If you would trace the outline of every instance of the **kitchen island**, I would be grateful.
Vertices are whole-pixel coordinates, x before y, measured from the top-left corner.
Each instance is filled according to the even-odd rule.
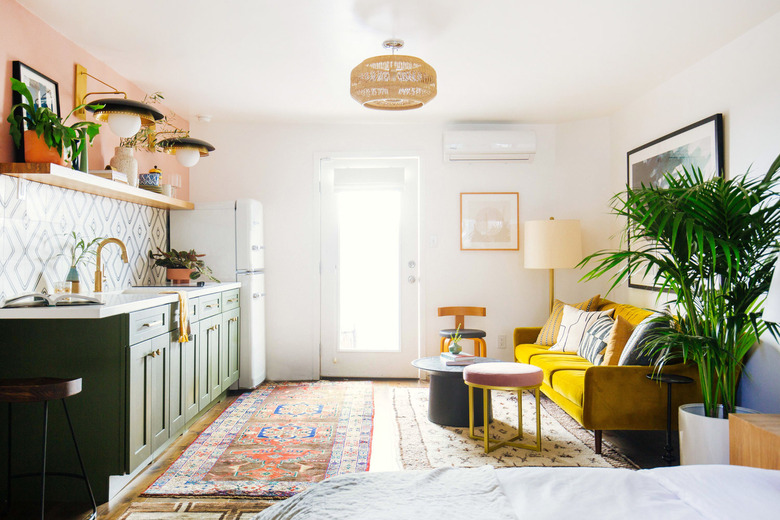
[[[83,378],[83,391],[67,400],[96,499],[103,503],[114,495],[201,415],[225,396],[238,377],[240,316],[238,283],[214,283],[199,287],[142,287],[97,294],[103,305],[89,305],[0,309],[0,378],[48,377]],[[14,405],[14,472],[34,471],[40,466],[42,406],[32,405]],[[67,433],[62,407],[54,403],[50,408],[48,467],[51,472],[71,472],[79,466]],[[46,495],[53,500],[82,500],[83,482],[54,478]],[[179,343],[179,298],[177,294],[159,294],[173,289],[187,292],[190,333],[187,342]],[[37,478],[15,480],[12,492],[14,496],[35,498],[39,492]],[[0,491],[5,492],[6,460],[0,469]],[[0,446],[7,446],[7,430],[0,430]],[[8,408],[0,409],[0,424],[6,424]]]

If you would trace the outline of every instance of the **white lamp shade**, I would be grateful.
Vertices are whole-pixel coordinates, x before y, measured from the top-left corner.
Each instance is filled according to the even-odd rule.
[[[200,151],[194,148],[177,148],[175,154],[178,161],[182,166],[187,167],[191,167],[198,163],[200,156]]]
[[[112,132],[118,136],[124,138],[128,138],[134,136],[140,129],[142,123],[141,119],[138,115],[128,114],[113,113],[108,116],[108,124]]]
[[[764,305],[763,318],[764,321],[775,323],[780,323],[780,268],[780,257],[775,265],[773,275]]]
[[[536,221],[526,221],[524,231],[524,267],[530,269],[549,269],[574,268],[582,259],[581,229],[579,220],[540,220]]]

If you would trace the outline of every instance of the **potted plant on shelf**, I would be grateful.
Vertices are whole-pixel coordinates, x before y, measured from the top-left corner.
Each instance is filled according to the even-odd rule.
[[[76,293],[80,292],[80,281],[77,268],[80,263],[96,255],[95,247],[104,237],[97,237],[88,241],[75,232],[70,232],[74,242],[71,248],[71,265],[66,280],[72,282],[72,292]]]
[[[185,251],[178,251],[174,249],[166,252],[158,248],[158,253],[149,252],[149,258],[154,260],[154,265],[167,268],[166,278],[176,283],[187,283],[190,279],[194,280],[198,278],[202,275],[207,277],[216,282],[220,282],[213,275],[211,269],[205,265],[204,261],[199,259],[205,255],[196,253],[195,250]]]
[[[780,231],[780,194],[778,190],[780,162],[779,155],[764,176],[745,175],[727,180],[719,176],[705,181],[700,170],[694,170],[664,175],[669,187],[628,188],[613,198],[612,213],[627,219],[627,231],[640,247],[595,252],[580,262],[581,267],[592,261],[597,263],[582,279],[593,279],[614,270],[612,289],[630,274],[653,275],[655,286],[672,294],[670,315],[675,319],[661,318],[646,347],[656,358],[657,369],[674,359],[692,360],[698,367],[704,404],[682,406],[680,410],[681,463],[713,462],[695,458],[706,454],[700,448],[721,443],[720,451],[710,451],[716,461],[728,463],[728,421],[721,419],[740,409],[736,404],[737,387],[745,356],[767,329],[776,337],[777,326],[762,319],[763,306],[777,256]],[[687,429],[706,422],[704,435],[713,435],[720,440],[704,439]]]
[[[64,123],[75,111],[88,106],[83,104],[74,108],[65,118],[61,118],[49,108],[37,105],[28,87],[21,81],[11,78],[12,89],[22,95],[23,101],[11,107],[7,120],[10,124],[10,133],[17,148],[21,146],[21,138],[24,131],[25,162],[51,162],[65,166],[74,157],[78,157],[99,133],[100,124],[86,121],[79,121],[69,126]],[[102,105],[91,105],[92,108],[102,108]]]

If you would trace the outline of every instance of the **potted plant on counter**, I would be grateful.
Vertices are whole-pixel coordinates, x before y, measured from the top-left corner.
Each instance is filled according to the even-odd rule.
[[[701,171],[694,170],[664,175],[668,187],[653,186],[636,189],[630,187],[613,198],[613,214],[626,218],[628,233],[639,247],[596,252],[583,260],[580,267],[594,260],[597,264],[582,279],[592,279],[614,270],[612,289],[631,274],[648,275],[654,272],[654,285],[672,295],[672,320],[660,318],[646,348],[657,357],[656,366],[660,367],[675,358],[697,362],[704,404],[682,405],[680,409],[681,463],[728,463],[728,414],[737,411],[736,395],[744,358],[767,329],[776,337],[777,325],[762,320],[762,311],[778,253],[780,230],[780,155],[764,176],[746,174],[727,180],[719,176],[704,181]],[[705,431],[695,433],[687,429],[700,427]],[[708,449],[719,444],[720,450]]]
[[[88,106],[83,104],[74,108],[65,118],[61,118],[49,108],[36,104],[28,87],[21,81],[11,78],[12,90],[22,95],[23,101],[11,107],[7,120],[10,124],[10,133],[17,148],[21,147],[21,138],[24,131],[25,162],[50,162],[64,166],[74,157],[78,157],[99,133],[100,124],[86,121],[79,121],[69,126],[64,123],[75,111]],[[102,108],[102,105],[89,105],[93,108]]]
[[[66,280],[72,282],[72,292],[76,293],[80,292],[80,281],[77,268],[80,263],[92,257],[96,256],[96,252],[95,248],[99,242],[104,238],[102,237],[96,237],[90,241],[88,241],[75,232],[70,232],[73,239],[73,244],[71,247],[71,264]]]
[[[205,254],[197,254],[195,250],[185,251],[178,251],[174,249],[166,252],[158,248],[158,253],[149,252],[149,258],[154,260],[154,265],[167,268],[166,278],[176,283],[187,283],[190,279],[194,280],[203,275],[216,282],[220,282],[213,275],[211,269],[205,265],[204,261],[200,259]]]

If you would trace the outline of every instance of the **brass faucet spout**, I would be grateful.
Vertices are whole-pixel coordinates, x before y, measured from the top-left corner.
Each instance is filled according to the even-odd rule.
[[[102,292],[102,281],[103,275],[101,267],[101,254],[104,246],[111,243],[117,244],[121,250],[121,258],[124,263],[128,263],[128,259],[126,247],[122,241],[116,238],[107,238],[99,243],[96,254],[95,288],[94,292]]]

